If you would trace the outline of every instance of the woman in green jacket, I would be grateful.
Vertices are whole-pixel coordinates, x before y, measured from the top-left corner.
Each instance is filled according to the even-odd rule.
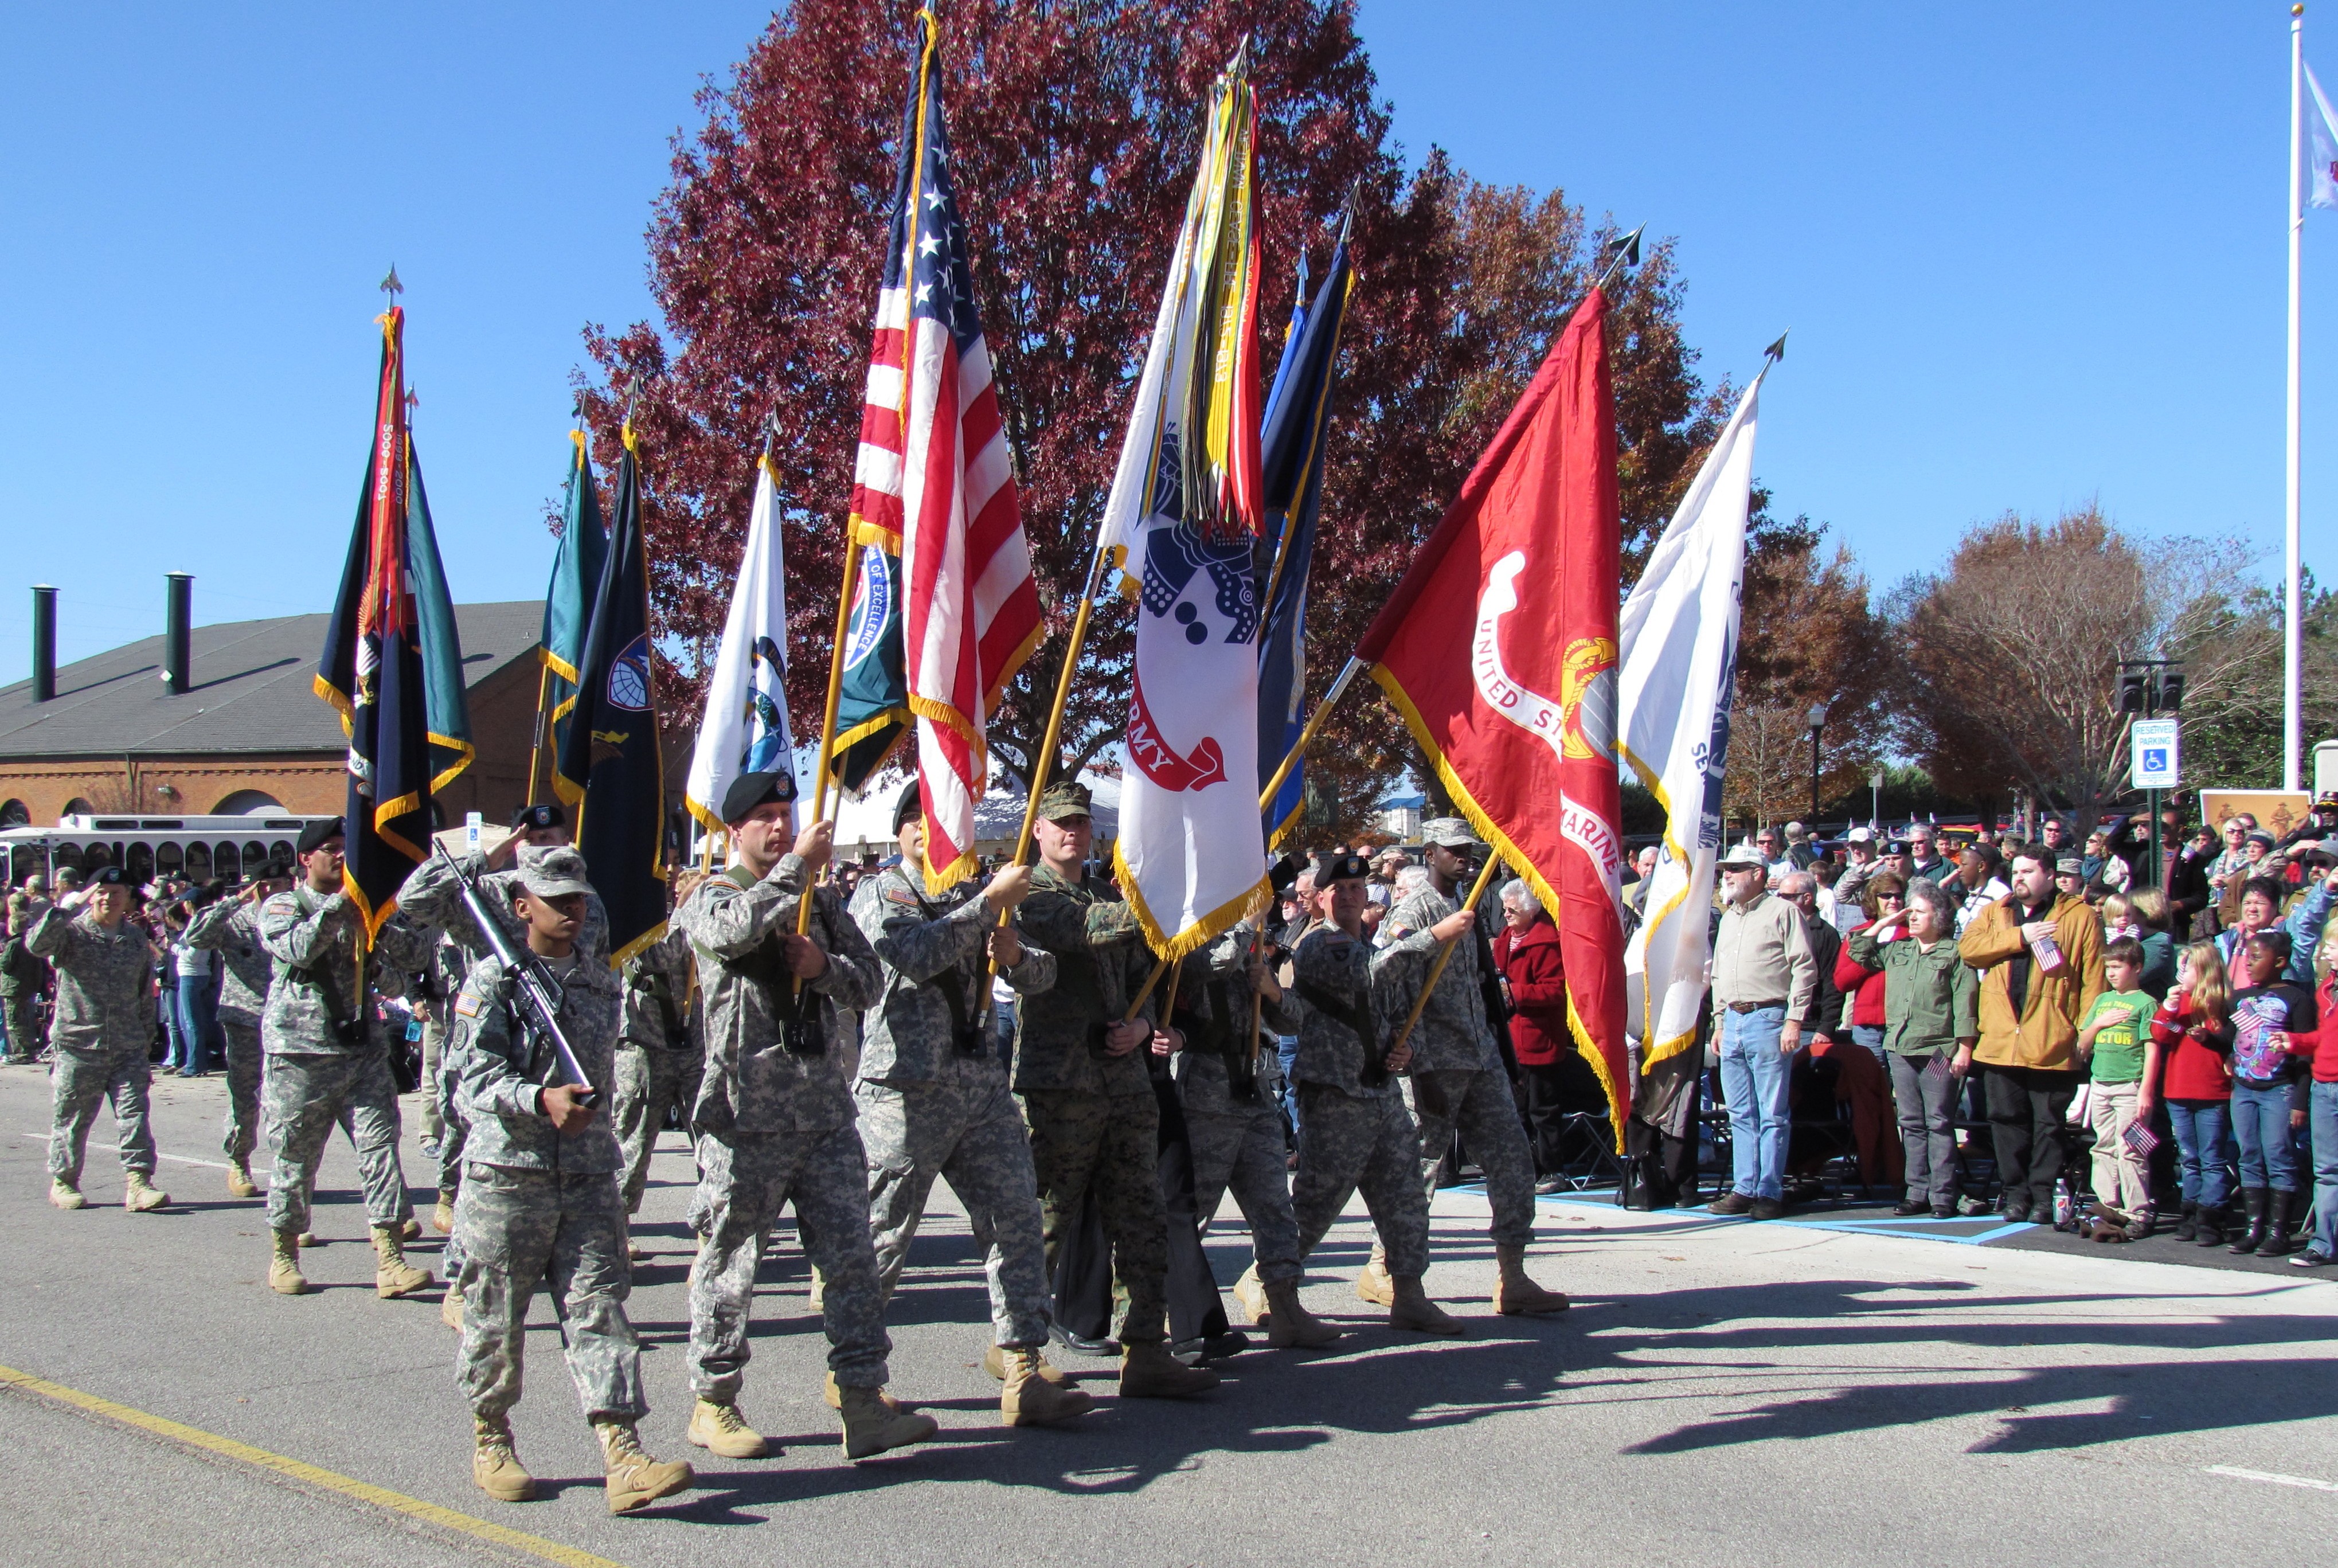
[[[1885,979],[1885,1039],[1905,1156],[1907,1193],[1894,1213],[1905,1217],[1928,1211],[1940,1219],[1955,1215],[1957,1197],[1955,1104],[1978,1038],[1976,974],[1963,964],[1953,934],[1956,910],[1938,885],[1918,878],[1911,882],[1903,908],[1851,935],[1848,961]]]

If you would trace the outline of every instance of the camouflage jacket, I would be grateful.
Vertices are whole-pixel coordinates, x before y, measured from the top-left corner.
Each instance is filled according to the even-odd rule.
[[[796,989],[781,958],[781,936],[793,934],[807,867],[791,852],[753,885],[743,887],[729,875],[707,878],[673,916],[696,949],[704,1009],[706,1066],[693,1123],[717,1135],[828,1130],[850,1125],[855,1116],[845,1064],[857,1049],[855,1012],[875,1005],[883,989],[880,966],[862,933],[830,887],[816,888],[810,934],[829,957],[824,972]],[[806,1050],[791,1051],[785,1042],[790,1013],[798,1008],[810,1028]]]
[[[565,1082],[555,1050],[516,1025],[513,1004],[503,995],[504,967],[491,956],[474,965],[451,1005],[448,1052],[458,1065],[457,1100],[469,1123],[463,1158],[487,1165],[582,1174],[616,1171],[622,1165],[622,1152],[610,1119],[615,1050],[624,1004],[620,981],[606,966],[584,958],[580,950],[564,975],[547,960],[562,987],[557,1019],[583,1074],[603,1094],[594,1113],[580,1131],[561,1134],[538,1107],[538,1090]]]
[[[1362,1081],[1368,1060],[1383,1056],[1390,1023],[1385,1006],[1384,955],[1375,953],[1367,940],[1351,937],[1335,925],[1324,924],[1302,937],[1292,958],[1294,986],[1285,994],[1289,1010],[1298,1015],[1298,1043],[1292,1077],[1296,1083],[1326,1085],[1351,1097],[1375,1097],[1400,1093],[1393,1074],[1374,1086]],[[1369,1040],[1353,1026],[1363,1023],[1373,1037]]]
[[[1154,963],[1133,909],[1124,902],[1103,897],[1097,883],[1070,883],[1043,865],[1034,868],[1031,893],[1017,910],[1016,926],[1022,940],[1055,956],[1057,970],[1053,988],[1027,996],[1018,1008],[1012,1086],[1017,1091],[1073,1091],[1114,1094],[1143,1093],[1151,1084],[1144,1048],[1115,1058],[1104,1055],[1104,1030],[1125,1014],[1128,1001],[1149,976]],[[1138,1014],[1148,1022],[1157,1016],[1158,986]]]
[[[402,995],[408,973],[427,966],[433,934],[416,926],[402,909],[383,925],[359,974],[360,916],[345,892],[321,896],[304,885],[270,898],[261,907],[257,925],[261,946],[274,962],[274,975],[260,1026],[265,1054],[340,1055],[382,1048],[387,1041],[372,1014],[371,996]]]
[[[977,887],[968,882],[932,898],[898,866],[862,882],[850,911],[883,967],[883,996],[866,1016],[860,1077],[869,1081],[897,1083],[979,1079],[999,1073],[994,1044],[984,1023],[986,937],[995,921]],[[1046,991],[1055,984],[1057,969],[1053,955],[1027,945],[1021,963],[1001,972],[1010,987],[1025,996]],[[971,1045],[962,1050],[957,1042],[960,1030],[966,1031]]]
[[[218,1005],[218,1015],[222,1023],[257,1030],[260,1025],[272,982],[274,964],[259,938],[259,906],[237,898],[221,898],[196,914],[180,939],[186,947],[218,952],[224,959],[225,973]]]
[[[446,859],[435,853],[418,867],[399,890],[399,913],[413,922],[437,927],[459,949],[465,974],[489,953],[462,897],[461,887]],[[488,872],[484,853],[468,853],[457,858],[464,870],[478,884],[483,901],[497,916],[515,947],[526,943],[526,930],[511,903],[521,884],[516,867]],[[587,897],[584,921],[575,944],[576,953],[608,967],[609,945],[607,914],[596,892]],[[544,852],[532,846],[521,846],[516,852],[521,860]]]
[[[1454,943],[1452,954],[1409,1040],[1410,1072],[1454,1069],[1502,1070],[1502,1060],[1487,1017],[1479,968],[1479,943],[1466,934]],[[1390,1034],[1403,1024],[1439,946],[1429,928],[1459,908],[1459,905],[1427,884],[1393,907],[1382,924],[1388,937],[1374,964],[1377,1005],[1382,1006],[1381,1027]],[[1477,914],[1479,933],[1491,939],[1496,920],[1481,904]]]
[[[1243,1116],[1274,1108],[1281,1076],[1278,1054],[1271,1037],[1252,1045],[1243,1038],[1250,1032],[1255,999],[1260,1029],[1268,1035],[1289,1032],[1296,1026],[1296,1013],[1256,995],[1247,977],[1251,954],[1251,932],[1245,928],[1225,933],[1209,948],[1187,956],[1182,967],[1172,1022],[1185,1034],[1185,1048],[1175,1060],[1182,1103],[1188,1115]]]
[[[623,966],[624,994],[623,1040],[646,1048],[682,1051],[702,1050],[702,1034],[692,1014],[693,957],[687,934],[671,925],[663,936],[629,958]]]
[[[145,1054],[155,1036],[153,954],[147,935],[127,920],[109,934],[89,912],[71,916],[46,900],[32,904],[33,919],[25,941],[26,950],[52,964],[55,976],[54,1009],[49,1039],[55,1049],[87,1055]]]

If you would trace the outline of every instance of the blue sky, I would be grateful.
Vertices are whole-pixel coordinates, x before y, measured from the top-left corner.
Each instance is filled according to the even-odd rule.
[[[2281,540],[2286,5],[2263,3],[2123,8],[1507,5],[1365,0],[1361,27],[1410,153],[1440,143],[1480,179],[1546,188],[1679,240],[1690,334],[1708,375],[1750,375],[1763,344],[1791,327],[1788,361],[1769,385],[1757,469],[1783,513],[1807,512],[1855,550],[1879,589],[1940,559],[1967,524],[2009,509],[2044,514],[2093,497],[2138,532],[2245,537],[2275,570]],[[30,583],[61,585],[61,654],[72,659],[160,629],[162,572],[191,570],[201,622],[323,609],[347,537],[366,443],[381,274],[394,260],[407,285],[418,437],[455,592],[466,600],[536,596],[550,559],[541,509],[561,483],[568,381],[584,321],[627,322],[648,312],[642,232],[702,77],[724,74],[761,27],[767,7],[705,0],[685,6],[151,9],[35,7],[12,18],[0,102],[0,681],[23,678]],[[2324,462],[2338,393],[2338,214],[2313,213],[2307,229],[2306,560],[2329,574],[2338,466]],[[2338,77],[2338,30],[2319,55]]]

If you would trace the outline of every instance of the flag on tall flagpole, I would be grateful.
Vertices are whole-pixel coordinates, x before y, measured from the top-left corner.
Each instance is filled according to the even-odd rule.
[[[850,524],[864,546],[851,651],[866,663],[889,614],[898,621],[904,702],[916,727],[928,889],[938,891],[976,870],[975,811],[987,783],[987,721],[1011,679],[1037,644],[1044,630],[996,386],[977,310],[964,226],[956,204],[940,91],[937,26],[931,10],[919,11],[920,44],[908,98],[884,279],[879,301]],[[840,702],[839,745],[847,730]]]
[[[1357,653],[1407,721],[1456,805],[1501,856],[1519,869],[1559,927],[1570,1032],[1606,1088],[1619,1142],[1628,1101],[1620,894],[1620,791],[1616,761],[1616,648],[1620,540],[1615,420],[1605,332],[1606,294],[1596,287],[1586,296],[1450,508],[1365,635]]]
[[[1124,571],[1139,601],[1115,865],[1118,883],[1155,952],[1171,960],[1210,942],[1267,893],[1256,756],[1259,608],[1252,555],[1262,524],[1257,333],[1259,242],[1252,218],[1255,106],[1244,48],[1214,83],[1204,146],[1101,527],[1099,549]]]
[[[1627,1027],[1641,1039],[1641,1071],[1695,1045],[1706,988],[1711,899],[1724,833],[1723,799],[1760,384],[1767,367],[1747,389],[1659,540],[1619,616],[1619,751],[1623,762],[1655,799],[1666,818],[1640,926],[1626,949]]]
[[[712,833],[725,831],[720,808],[728,787],[743,772],[792,770],[792,743],[785,691],[787,630],[784,572],[772,462],[767,446],[760,460],[750,522],[724,630],[708,683],[704,713],[693,750],[685,792],[687,808]]]
[[[1262,491],[1273,542],[1263,587],[1264,629],[1260,640],[1256,768],[1262,792],[1299,739],[1306,722],[1305,603],[1322,490],[1341,329],[1353,282],[1344,228],[1311,309],[1305,301],[1305,270],[1302,257],[1300,296],[1268,405],[1262,444]],[[1303,758],[1294,763],[1262,813],[1270,851],[1299,828],[1304,799]]]
[[[545,694],[550,748],[555,760],[565,740],[568,716],[575,702],[578,677],[593,601],[600,581],[607,548],[607,533],[593,476],[586,433],[581,427],[571,431],[573,448],[566,485],[562,529],[545,598],[538,654],[548,672]]]
[[[418,577],[444,601],[444,580],[423,513],[427,566],[418,572],[412,527],[421,497],[409,436],[403,372],[403,310],[393,301],[379,320],[384,330],[372,451],[353,536],[313,686],[319,695],[340,711],[348,739],[344,888],[359,911],[368,943],[396,908],[398,889],[427,852],[434,779],[451,779],[467,762],[467,722],[459,701],[440,703],[447,748],[459,753],[442,772],[434,764],[429,685],[433,671],[461,671],[450,605],[433,605],[431,629],[446,645],[426,658],[424,612],[416,600]]]
[[[2338,209],[2338,116],[2333,116],[2330,103],[2309,65],[2301,65],[2308,94],[2305,115],[2311,152],[2307,203],[2317,208]]]
[[[575,840],[607,912],[613,969],[664,934],[667,907],[664,858],[664,791],[649,626],[646,558],[635,436],[629,426],[624,430],[615,488],[615,514],[579,666],[575,704],[554,778],[555,789],[575,809]]]

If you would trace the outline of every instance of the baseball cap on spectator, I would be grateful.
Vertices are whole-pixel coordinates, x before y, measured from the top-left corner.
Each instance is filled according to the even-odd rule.
[[[1719,859],[1718,866],[1723,868],[1739,867],[1768,870],[1768,862],[1751,843],[1741,842],[1732,848]]]
[[[1872,830],[1867,827],[1853,827],[1847,835],[1847,842],[1852,843],[1866,844],[1872,842],[1874,838]]]

